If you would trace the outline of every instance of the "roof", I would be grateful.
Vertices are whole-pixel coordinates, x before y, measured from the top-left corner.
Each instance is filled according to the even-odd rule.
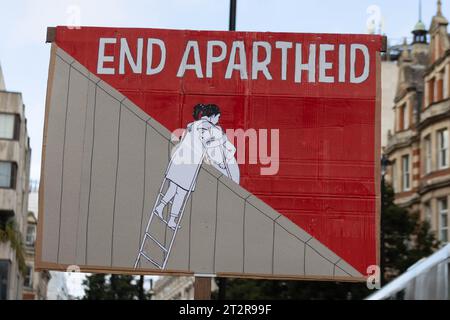
[[[427,32],[427,30],[425,25],[420,19],[416,24],[413,30],[413,32],[415,32],[420,31]]]
[[[448,25],[448,20],[443,16],[442,11],[442,2],[439,0],[437,6],[437,12],[435,16],[433,16],[431,25],[430,29],[432,30],[439,26],[440,25]]]
[[[414,89],[418,91],[423,91],[425,70],[429,62],[428,50],[428,46],[417,46],[420,44],[415,44],[410,48],[404,43],[399,61],[399,75],[396,93],[396,100],[404,96],[404,95],[408,89]]]

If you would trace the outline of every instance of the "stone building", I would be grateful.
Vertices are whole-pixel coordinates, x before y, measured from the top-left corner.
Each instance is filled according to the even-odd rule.
[[[23,292],[23,300],[47,300],[47,289],[48,283],[51,277],[49,271],[44,271],[36,272],[34,267],[35,255],[35,248],[37,224],[37,219],[34,213],[31,210],[28,214],[27,225],[25,240],[25,250],[26,254],[25,259],[27,271],[24,279]]]
[[[194,300],[194,277],[177,277],[165,276],[159,278],[154,287],[154,294],[152,298],[154,300]],[[211,289],[212,292],[217,290],[217,286],[215,282],[214,278],[212,278]]]
[[[25,233],[27,225],[29,176],[31,151],[27,129],[27,121],[24,113],[25,109],[21,93],[6,91],[4,79],[0,67],[0,236],[0,300],[7,299],[22,299],[23,276],[19,269],[25,269],[23,260],[19,259],[20,255],[24,256],[24,251],[19,244]],[[20,250],[15,250],[16,246]]]
[[[388,133],[388,141],[385,152],[391,162],[387,177],[393,186],[396,194],[396,203],[401,206],[409,208],[410,212],[418,212],[423,220],[429,221],[438,238],[444,243],[448,241],[450,235],[448,225],[448,209],[450,189],[449,144],[450,116],[450,43],[447,28],[448,22],[442,13],[442,4],[439,0],[437,6],[437,12],[432,19],[429,31],[421,20],[417,23],[413,31],[413,40],[411,44],[405,43],[398,62],[399,68],[399,74],[394,104],[395,124],[392,132]]]

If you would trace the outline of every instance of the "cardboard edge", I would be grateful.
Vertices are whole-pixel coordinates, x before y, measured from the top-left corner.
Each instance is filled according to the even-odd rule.
[[[375,120],[375,189],[375,202],[376,200],[375,216],[376,222],[375,220],[376,252],[376,264],[380,267],[381,257],[381,210],[381,114],[382,102],[381,79],[381,52],[376,54],[376,87]]]
[[[46,143],[48,124],[48,117],[50,109],[50,104],[57,52],[58,48],[56,44],[52,43],[47,89],[42,151],[41,168],[41,182],[39,192],[39,200],[38,207],[41,214],[38,220],[38,233],[36,247],[35,267],[37,271],[46,270],[50,269],[52,270],[65,271],[72,266],[68,265],[50,263],[42,261],[42,241],[44,218],[43,210],[44,204],[43,194],[44,186],[44,171]],[[235,278],[255,279],[292,280],[342,281],[345,282],[366,282],[366,277],[360,277],[310,276],[301,275],[295,276],[281,276],[262,274],[219,273],[216,276]],[[192,272],[169,270],[160,271],[152,269],[142,269],[136,270],[128,268],[115,268],[88,266],[79,266],[83,272],[104,273],[131,274],[135,275],[140,274],[146,275],[153,274],[158,275],[181,276],[194,276]],[[376,156],[380,155],[381,147],[381,136],[378,134],[381,129],[379,120],[381,116],[381,57],[379,52],[376,58],[376,75],[377,79],[376,84],[376,111],[375,138]],[[377,230],[377,262],[379,265],[380,231],[380,202],[376,201],[376,210],[377,220],[376,224]],[[376,160],[375,171],[375,179],[378,186],[381,180],[379,176],[380,168],[380,163]],[[377,201],[380,197],[381,190],[376,188]]]
[[[387,52],[388,40],[387,36],[382,36],[381,43],[381,47],[380,51],[383,53]]]
[[[360,282],[365,282],[368,280],[364,277],[340,276],[308,276],[304,275],[292,276],[287,275],[281,276],[262,274],[252,274],[230,273],[223,272],[221,273],[211,274],[210,277],[220,277],[246,279],[281,280],[320,281],[333,281],[357,283]],[[166,276],[199,276],[192,272],[186,272],[174,270],[167,270],[161,271],[153,269],[140,269],[136,270],[128,268],[115,268],[91,266],[76,266],[80,268],[80,273],[90,273],[132,275],[143,275]],[[57,271],[66,271],[70,269],[73,270],[74,266],[62,264],[43,263],[36,267],[36,271],[41,271],[49,269]]]
[[[48,27],[47,30],[46,39],[46,43],[52,43],[56,41],[56,36],[57,28],[55,27]]]
[[[57,55],[56,54],[58,49],[56,44],[52,43],[51,48],[50,61],[48,74],[47,87],[45,109],[44,126],[42,142],[41,168],[40,179],[39,191],[38,208],[38,220],[36,244],[35,264],[38,268],[42,263],[42,249],[44,217],[45,216],[44,211],[44,172],[46,156],[46,145],[48,129],[48,120],[51,103],[51,98],[52,94],[55,70],[56,60]]]

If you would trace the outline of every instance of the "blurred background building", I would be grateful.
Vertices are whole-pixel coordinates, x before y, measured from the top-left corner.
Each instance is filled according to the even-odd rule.
[[[25,259],[26,265],[26,273],[23,286],[23,300],[47,300],[47,286],[51,277],[49,272],[47,271],[36,272],[34,267],[35,255],[35,248],[37,224],[37,219],[33,212],[29,212],[27,222],[28,221],[25,239],[25,247],[26,255]]]
[[[42,300],[47,299],[47,287],[51,277],[49,271],[36,272],[34,265],[35,257],[35,247],[38,217],[38,189],[39,183],[35,181],[29,182],[31,153],[30,143],[27,130],[27,121],[24,114],[25,109],[21,93],[7,91],[0,65],[0,300],[22,299],[27,300]]]
[[[194,277],[177,277],[165,276],[159,278],[156,282],[154,286],[154,293],[152,297],[153,300],[194,300]],[[217,286],[214,279],[211,279],[211,290],[213,291],[217,290]]]
[[[47,291],[48,283],[51,278],[50,272],[46,271],[37,272],[34,265],[35,257],[35,247],[37,230],[38,214],[38,203],[39,181],[31,181],[29,188],[28,208],[29,212],[28,211],[27,225],[25,237],[25,249],[26,255],[25,259],[26,265],[26,274],[24,279],[23,296],[23,300],[47,300]]]
[[[22,244],[27,227],[28,213],[28,195],[31,151],[27,128],[27,121],[24,114],[25,110],[21,93],[15,92],[10,92],[6,90],[4,78],[0,66],[0,300],[7,299],[21,299],[23,292],[23,284],[26,273],[25,252]]]
[[[412,43],[404,42],[398,62],[399,71],[394,102],[394,120],[393,131],[388,133],[385,151],[391,163],[388,172],[388,178],[394,189],[396,196],[396,204],[408,208],[410,212],[420,214],[421,219],[429,222],[438,239],[443,243],[447,243],[450,236],[448,222],[448,215],[450,190],[449,141],[450,119],[450,46],[449,35],[447,31],[448,20],[442,15],[442,2],[438,0],[437,11],[428,30],[425,25],[420,19],[412,31],[413,35]]]

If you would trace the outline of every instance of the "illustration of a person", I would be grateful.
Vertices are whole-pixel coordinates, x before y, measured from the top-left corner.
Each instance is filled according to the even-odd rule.
[[[170,213],[170,218],[167,224],[169,228],[175,230],[184,202],[189,190],[194,191],[199,170],[204,160],[206,160],[223,174],[239,184],[240,175],[238,165],[234,157],[236,150],[233,144],[229,142],[226,135],[218,124],[221,114],[219,107],[213,104],[199,104],[194,107],[193,116],[195,121],[188,124],[180,143],[178,144],[173,153],[166,173],[166,177],[169,181],[169,187],[155,209],[155,214],[164,221],[163,212],[168,203],[172,202]]]

